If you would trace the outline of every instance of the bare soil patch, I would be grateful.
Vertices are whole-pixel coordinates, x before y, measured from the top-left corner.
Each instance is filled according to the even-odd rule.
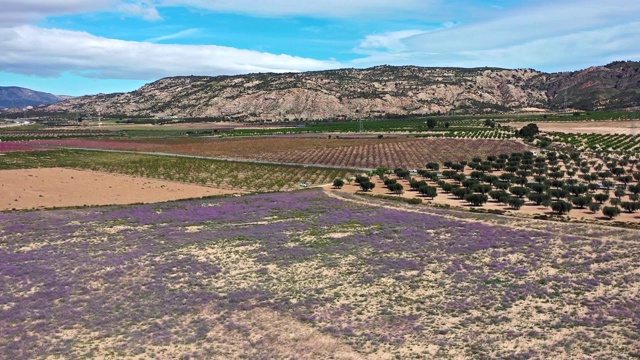
[[[45,168],[41,169],[11,170],[0,171],[0,210],[80,206],[93,205],[148,203],[235,193],[241,191],[222,189],[121,175],[59,168]]]
[[[632,135],[640,133],[638,127],[640,124],[636,123],[634,128],[634,121],[565,121],[563,122],[540,122],[536,123],[539,129],[544,132],[584,133],[607,134],[621,134]],[[510,123],[506,124],[520,129],[523,125],[523,123]]]

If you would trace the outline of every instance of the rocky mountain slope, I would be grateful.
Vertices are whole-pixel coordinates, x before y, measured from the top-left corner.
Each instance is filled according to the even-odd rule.
[[[163,78],[130,93],[102,94],[71,99],[50,107],[46,110],[82,111],[88,113],[99,113],[104,116],[201,117],[229,120],[254,121],[272,121],[305,119],[334,119],[407,116],[414,115],[454,113],[492,113],[533,108],[556,109],[566,106],[590,110],[600,108],[618,108],[631,106],[640,99],[640,62],[618,62],[575,72],[550,74],[528,69],[471,68],[428,68],[409,66],[380,66],[367,69],[344,69],[303,73],[269,74],[206,77],[200,76]]]
[[[71,98],[67,96],[59,96],[48,93],[36,91],[30,89],[19,87],[9,86],[11,87],[6,87],[0,86],[0,108],[22,108],[28,106],[35,106],[44,104],[46,105],[56,103],[63,100]]]

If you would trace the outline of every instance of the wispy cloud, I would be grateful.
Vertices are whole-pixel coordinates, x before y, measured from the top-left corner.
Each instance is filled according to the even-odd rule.
[[[146,40],[148,42],[155,43],[162,42],[167,40],[171,40],[181,38],[187,37],[191,35],[195,34],[201,31],[201,29],[193,28],[192,29],[188,29],[177,32],[172,34],[151,38]]]
[[[53,29],[46,29],[30,26],[22,26],[6,29],[0,29],[0,47],[7,56],[0,57],[0,67],[5,71],[23,74],[42,76],[56,76],[65,71],[78,73],[88,77],[99,78],[140,79],[155,79],[159,77],[196,74],[203,75],[234,74],[256,72],[291,72],[334,68],[340,65],[335,62],[317,60],[287,55],[281,55],[222,46],[204,45],[197,46],[193,45],[157,44],[145,42],[124,41],[105,38],[81,32]]]
[[[636,14],[640,13],[640,2],[631,2],[624,0],[609,0],[605,2],[598,0],[571,0],[559,2],[545,3],[512,9],[507,12],[500,12],[501,16],[450,27],[437,31],[412,34],[413,30],[386,34],[365,38],[356,52],[363,49],[371,50],[365,58],[356,59],[353,63],[360,66],[380,63],[401,64],[418,64],[428,66],[478,66],[533,67],[545,70],[560,70],[573,69],[582,64],[598,64],[612,60],[637,59],[640,35],[640,24]]]
[[[157,9],[151,1],[140,1],[132,3],[125,3],[119,4],[117,8],[119,12],[123,13],[129,16],[137,16],[149,21],[156,21],[164,19],[160,15]]]
[[[347,0],[300,1],[284,0],[218,0],[214,1],[206,0],[158,0],[162,6],[189,6],[219,12],[245,14],[256,16],[296,16],[341,18],[355,16],[383,16],[388,18],[417,17],[438,9],[435,7],[442,4],[443,0]]]
[[[0,16],[0,27],[8,27],[35,22],[50,16],[69,14],[79,14],[91,11],[109,9],[120,2],[117,0],[49,0],[45,1],[39,0],[3,0],[1,5]]]

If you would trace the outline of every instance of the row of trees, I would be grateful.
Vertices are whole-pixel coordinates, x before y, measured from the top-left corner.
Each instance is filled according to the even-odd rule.
[[[619,215],[623,210],[630,213],[640,210],[640,165],[636,159],[605,159],[601,162],[591,159],[583,159],[579,153],[561,154],[552,151],[543,156],[537,156],[531,152],[504,154],[483,159],[476,157],[470,161],[452,162],[443,162],[445,170],[440,171],[440,164],[433,162],[428,163],[416,173],[425,180],[418,180],[407,170],[399,168],[391,171],[382,167],[364,176],[356,176],[356,181],[365,192],[375,188],[369,177],[378,175],[390,192],[401,195],[404,191],[404,185],[397,180],[403,179],[409,182],[409,187],[423,196],[433,199],[438,195],[438,187],[430,186],[427,180],[436,183],[442,193],[449,194],[474,206],[482,206],[491,199],[517,210],[524,206],[527,200],[538,206],[548,207],[558,214],[566,214],[575,208],[583,209],[588,208],[594,213],[601,211],[609,219]],[[493,171],[500,171],[499,176]],[[468,169],[472,170],[468,173],[464,173]],[[639,183],[631,184],[635,180]]]

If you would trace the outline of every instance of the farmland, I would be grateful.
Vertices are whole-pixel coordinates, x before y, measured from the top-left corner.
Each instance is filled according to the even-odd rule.
[[[150,130],[93,138],[52,138],[35,133],[26,141],[0,141],[0,193],[11,195],[5,208],[153,203],[68,209],[0,212],[0,357],[15,359],[50,358],[331,358],[358,359],[437,358],[638,358],[640,319],[638,260],[640,253],[640,215],[632,205],[637,202],[637,160],[631,152],[629,135],[553,133],[554,142],[575,148],[539,149],[514,138],[514,129],[484,127],[481,121],[461,119],[456,125],[414,135],[408,127],[387,135],[334,133],[259,137],[204,137]],[[437,189],[435,199],[411,187],[411,180],[395,171],[412,169],[409,175]],[[366,193],[353,178],[367,173],[378,186]],[[420,206],[364,194],[386,194],[386,198],[423,200]],[[606,217],[599,205],[619,209],[614,219]],[[554,210],[553,203],[575,204],[565,213]],[[387,188],[389,177],[405,187],[398,192]],[[487,197],[488,202],[474,205],[469,194]],[[113,196],[103,201],[92,200],[105,189]],[[397,126],[425,126],[423,122],[400,121]],[[345,179],[343,189],[332,189],[333,179]],[[322,188],[299,190],[301,183]],[[215,195],[205,199],[163,201]],[[134,192],[139,198],[121,199]]]
[[[62,151],[14,152],[5,154],[0,163],[0,169],[19,169],[64,167],[127,175],[195,184],[217,188],[243,190],[248,192],[285,190],[299,187],[300,183],[305,182],[311,186],[329,183],[337,177],[347,177],[350,171],[309,167],[297,167],[210,160],[206,159],[184,158],[138,154],[126,154],[85,151],[61,150]]]
[[[475,209],[487,208],[502,213],[526,213],[533,216],[566,215],[576,218],[595,220],[610,220],[614,218],[622,222],[639,224],[640,218],[637,213],[640,208],[640,165],[636,158],[586,158],[576,151],[569,154],[552,151],[543,151],[538,157],[532,152],[502,154],[485,158],[475,157],[470,161],[455,162],[445,161],[443,170],[439,172],[440,164],[430,163],[414,172],[400,168],[393,170],[382,168],[367,172],[367,176],[357,175],[354,183],[344,187],[350,192],[373,191],[378,194],[392,194],[419,200],[425,199],[434,204]]]
[[[7,357],[18,360],[45,357],[218,357],[284,358],[298,356],[356,358],[492,357],[511,358],[587,357],[604,358],[637,356],[638,302],[638,231],[531,221],[521,228],[500,216],[501,225],[481,223],[449,210],[425,208],[411,211],[335,199],[316,189],[297,192],[123,207],[0,214],[1,299],[0,346]]]
[[[33,144],[54,146],[144,151],[255,160],[302,164],[327,165],[351,168],[375,168],[380,166],[413,168],[422,167],[428,162],[434,161],[439,162],[450,160],[459,161],[468,159],[470,154],[481,156],[495,155],[505,152],[523,151],[531,148],[515,140],[424,138],[384,138],[380,139],[362,138],[350,139],[306,138],[297,137],[289,138],[272,137],[268,138],[234,139],[158,139],[135,141],[65,140],[52,140],[34,141]]]
[[[237,189],[224,189],[153,179],[99,172],[59,168],[38,168],[34,169],[8,170],[0,171],[0,211],[46,208],[125,204],[148,203],[191,198],[239,193],[244,191]]]

